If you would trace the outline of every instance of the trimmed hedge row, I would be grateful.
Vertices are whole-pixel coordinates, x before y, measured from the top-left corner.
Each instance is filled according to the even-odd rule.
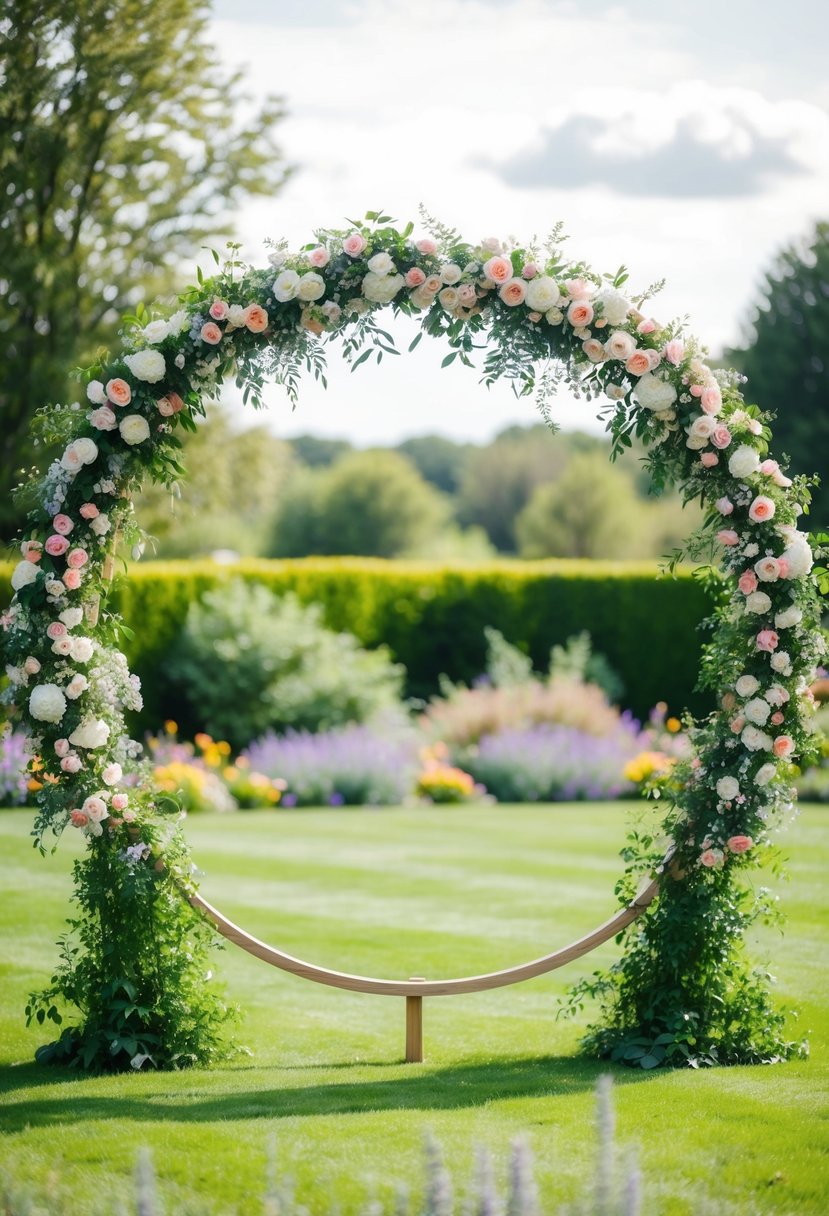
[[[436,692],[441,672],[456,681],[471,682],[483,671],[486,650],[484,627],[491,624],[531,656],[537,669],[545,670],[552,645],[586,629],[626,683],[626,705],[641,717],[659,700],[666,700],[674,711],[687,707],[699,713],[708,704],[695,690],[702,639],[697,627],[712,609],[703,587],[684,569],[674,578],[658,578],[656,565],[563,560],[528,562],[497,561],[480,565],[455,566],[358,558],[315,558],[281,561],[247,560],[229,566],[206,561],[150,562],[136,565],[114,587],[110,602],[136,634],[125,646],[132,669],[142,678],[145,699],[144,726],[155,727],[166,716],[188,723],[180,697],[165,676],[165,659],[182,628],[190,602],[208,588],[235,577],[261,582],[277,593],[293,590],[302,601],[322,604],[328,626],[353,632],[367,647],[385,643],[408,671],[408,694],[425,698]],[[9,603],[11,564],[0,565],[0,602]]]

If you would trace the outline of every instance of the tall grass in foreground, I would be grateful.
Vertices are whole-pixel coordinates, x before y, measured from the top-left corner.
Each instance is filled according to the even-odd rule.
[[[425,1138],[421,1199],[414,1201],[406,1188],[396,1185],[393,1176],[384,1178],[391,1191],[386,1197],[367,1196],[361,1216],[542,1216],[531,1149],[522,1138],[514,1140],[510,1149],[506,1194],[501,1193],[496,1183],[492,1158],[487,1150],[478,1148],[473,1176],[465,1190],[459,1194],[444,1161],[439,1142],[428,1132]],[[614,1134],[615,1129],[611,1077],[600,1076],[596,1089],[596,1155],[592,1179],[585,1185],[583,1198],[575,1203],[549,1210],[560,1216],[640,1216],[642,1209],[642,1179],[633,1157],[629,1155],[620,1169]],[[0,1182],[0,1216],[61,1216],[72,1211],[57,1172],[51,1176],[49,1193],[36,1196],[4,1177]],[[139,1149],[134,1173],[133,1196],[129,1208],[117,1201],[99,1209],[101,1216],[175,1216],[184,1209],[166,1210],[159,1193],[152,1157],[148,1149]],[[235,1211],[249,1213],[260,1211],[263,1216],[308,1216],[308,1210],[296,1197],[290,1177],[280,1175],[274,1151],[260,1206],[252,1207],[248,1196],[241,1193]],[[187,1203],[187,1216],[194,1216],[214,1210]],[[334,1190],[329,1215],[338,1216],[339,1210]]]

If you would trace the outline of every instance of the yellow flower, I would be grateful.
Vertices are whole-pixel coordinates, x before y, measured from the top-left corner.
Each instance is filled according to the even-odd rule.
[[[681,730],[681,721],[675,717],[671,717],[667,719],[665,724],[668,731],[675,734]]]
[[[173,720],[171,719],[164,722],[164,726],[165,732],[169,735],[174,736],[178,734],[178,724]]]

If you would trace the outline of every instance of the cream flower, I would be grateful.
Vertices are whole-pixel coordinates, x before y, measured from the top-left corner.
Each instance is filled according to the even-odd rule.
[[[35,582],[41,571],[38,565],[27,560],[22,560],[16,565],[11,577],[11,584],[14,591],[19,591],[24,587]]]
[[[379,275],[373,272],[369,272],[362,281],[362,289],[365,299],[377,303],[389,303],[405,285],[405,280],[403,276],[398,274],[393,275],[389,274]]]
[[[668,409],[677,399],[677,392],[673,385],[648,371],[638,379],[634,392],[634,396],[640,406],[658,412]]]
[[[771,710],[767,701],[764,698],[756,697],[748,701],[744,707],[743,714],[748,721],[758,726],[763,726],[767,723]]]
[[[34,719],[55,724],[61,721],[66,710],[66,699],[60,688],[55,683],[46,683],[33,688],[29,698],[29,712]]]
[[[325,282],[323,278],[315,272],[308,272],[302,276],[298,284],[297,293],[298,298],[305,302],[312,302],[321,298],[325,292]]]
[[[131,446],[137,445],[150,437],[150,427],[146,418],[138,414],[131,414],[123,418],[119,424],[119,430],[124,442]]]
[[[528,308],[534,311],[546,313],[558,304],[561,297],[559,286],[552,277],[545,275],[540,275],[527,282],[525,301]]]
[[[91,750],[105,746],[109,738],[110,729],[107,723],[101,719],[90,719],[83,720],[79,726],[73,731],[68,740],[71,745]]]
[[[163,379],[166,369],[165,357],[158,350],[146,349],[124,357],[124,361],[131,372],[137,379],[149,383],[156,383]]]
[[[731,455],[728,462],[729,471],[736,479],[743,479],[757,472],[760,466],[760,459],[755,449],[747,445],[740,445]]]
[[[725,801],[729,801],[737,797],[740,792],[739,782],[732,776],[724,776],[717,781],[716,786],[716,790],[719,797]]]
[[[289,269],[281,272],[278,276],[274,283],[273,290],[274,297],[280,302],[287,302],[295,298],[299,287],[300,277],[295,271]]]

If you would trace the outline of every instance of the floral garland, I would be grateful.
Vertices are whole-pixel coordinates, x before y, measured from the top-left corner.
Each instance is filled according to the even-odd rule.
[[[772,828],[792,807],[791,761],[808,746],[809,681],[823,646],[809,540],[796,525],[810,498],[807,478],[790,479],[767,453],[770,434],[766,418],[743,400],[735,373],[711,370],[698,343],[678,323],[662,324],[648,314],[645,296],[625,295],[626,272],[603,276],[564,258],[558,229],[543,248],[517,248],[493,239],[470,245],[449,229],[427,220],[430,235],[413,240],[413,225],[399,232],[384,215],[372,214],[348,231],[324,231],[296,254],[275,245],[266,269],[246,269],[232,255],[214,276],[188,291],[174,315],[156,319],[142,310],[125,320],[123,353],[85,372],[87,404],[44,410],[38,424],[46,440],[63,442],[63,454],[29,490],[34,502],[12,581],[15,599],[3,617],[10,683],[7,695],[26,729],[41,783],[36,838],[70,824],[89,838],[90,849],[117,861],[111,881],[118,884],[136,867],[158,861],[170,836],[168,809],[154,792],[124,725],[124,712],[140,708],[140,691],[119,648],[120,621],[105,610],[115,536],[143,545],[132,515],[132,497],[146,475],[171,484],[181,478],[179,428],[193,429],[204,402],[230,373],[257,404],[267,376],[275,376],[294,397],[303,371],[324,378],[324,345],[338,338],[351,365],[398,352],[375,318],[384,306],[422,319],[422,331],[449,342],[444,365],[485,348],[484,381],[510,378],[521,395],[535,391],[546,414],[550,393],[563,378],[588,399],[601,396],[615,450],[629,445],[634,434],[649,446],[649,467],[657,486],[675,480],[708,508],[705,523],[691,545],[692,556],[716,555],[728,582],[702,677],[717,691],[720,710],[694,731],[697,753],[672,790],[664,826],[676,849],[659,904],[670,903],[671,887],[704,891],[714,901],[736,873],[762,860]],[[636,862],[654,855],[651,837]]]

